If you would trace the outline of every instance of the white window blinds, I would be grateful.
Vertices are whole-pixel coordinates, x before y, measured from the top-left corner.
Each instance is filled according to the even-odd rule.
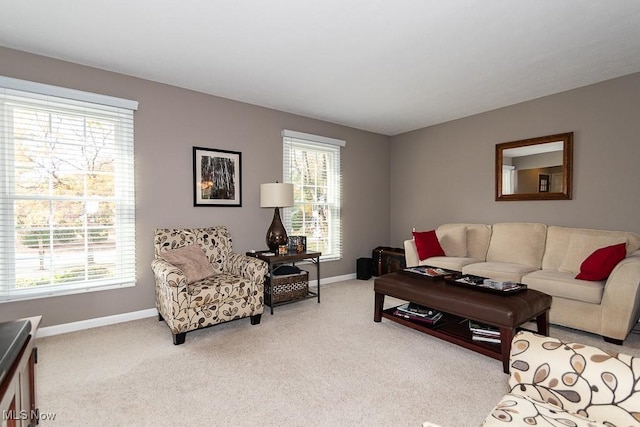
[[[322,252],[321,260],[336,260],[342,257],[341,192],[341,147],[345,145],[345,141],[293,131],[285,130],[281,133],[283,137],[283,172],[284,182],[294,184],[294,207],[284,209],[284,224],[289,236],[306,235],[307,250]]]
[[[0,174],[2,181],[0,192],[0,302],[124,286],[135,285],[134,114],[138,102],[13,79],[0,76]]]

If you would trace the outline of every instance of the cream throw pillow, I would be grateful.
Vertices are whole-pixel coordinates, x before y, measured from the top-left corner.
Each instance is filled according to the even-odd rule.
[[[467,248],[466,227],[461,226],[459,227],[454,227],[436,230],[436,235],[441,246],[444,251],[446,256],[451,257],[467,257]]]
[[[190,284],[204,279],[215,273],[215,271],[201,247],[197,244],[194,244],[174,249],[162,251],[160,257],[183,271],[187,279],[187,283]]]
[[[595,250],[612,245],[623,243],[627,244],[627,240],[623,238],[610,236],[594,236],[589,234],[579,233],[572,233],[570,237],[567,252],[558,270],[564,272],[579,273],[583,261],[591,255]]]

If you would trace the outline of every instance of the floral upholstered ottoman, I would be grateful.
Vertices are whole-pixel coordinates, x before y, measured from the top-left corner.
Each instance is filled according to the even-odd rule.
[[[565,426],[640,426],[640,358],[618,353],[609,353],[594,347],[568,342],[523,331],[514,336],[511,347],[509,391],[484,421],[483,426],[521,426],[526,425]]]

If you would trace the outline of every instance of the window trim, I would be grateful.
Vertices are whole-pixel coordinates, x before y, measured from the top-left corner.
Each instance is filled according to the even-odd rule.
[[[112,107],[123,108],[134,111],[138,110],[138,102],[136,101],[100,94],[82,91],[74,89],[56,86],[35,82],[17,79],[4,76],[0,76],[0,89],[9,89],[34,93],[39,95],[50,96],[78,101],[93,103]]]

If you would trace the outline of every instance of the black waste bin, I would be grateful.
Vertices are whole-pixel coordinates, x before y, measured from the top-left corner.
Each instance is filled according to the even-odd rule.
[[[357,272],[357,279],[362,280],[369,280],[372,276],[373,264],[371,258],[357,258],[357,264],[356,268]]]

